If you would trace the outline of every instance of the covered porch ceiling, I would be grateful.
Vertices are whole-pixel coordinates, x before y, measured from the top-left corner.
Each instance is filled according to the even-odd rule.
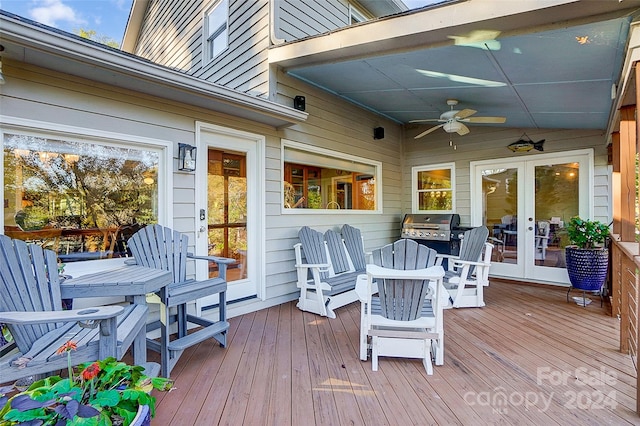
[[[457,110],[468,108],[478,111],[475,116],[506,116],[504,124],[468,124],[472,132],[474,126],[496,126],[514,128],[569,129],[595,129],[610,130],[620,91],[630,28],[640,6],[640,1],[534,1],[500,2],[492,0],[471,0],[452,4],[443,4],[403,13],[274,47],[270,51],[270,62],[280,66],[291,75],[401,124],[420,119],[436,119],[449,109],[447,99],[458,99]],[[413,136],[438,123],[408,125],[408,135]]]

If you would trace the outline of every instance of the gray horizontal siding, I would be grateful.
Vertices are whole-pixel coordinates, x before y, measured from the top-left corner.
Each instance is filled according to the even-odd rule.
[[[269,45],[269,0],[260,0],[248,2],[243,0],[230,0],[229,33],[229,48],[209,62],[203,64],[203,19],[205,11],[213,2],[207,1],[181,0],[152,0],[149,4],[134,53],[140,56],[165,66],[180,70],[201,79],[260,97],[268,97],[268,73],[267,52]]]
[[[457,211],[461,216],[462,224],[469,224],[471,212],[470,197],[470,162],[495,158],[513,158],[517,160],[530,155],[534,155],[539,152],[534,150],[527,153],[513,153],[505,147],[518,139],[523,135],[523,129],[509,129],[477,126],[473,128],[469,134],[464,136],[452,135],[458,149],[454,150],[449,146],[449,135],[439,131],[418,140],[411,138],[418,131],[412,127],[408,127],[410,135],[405,141],[404,146],[405,167],[403,174],[403,185],[407,190],[403,198],[402,207],[405,212],[411,212],[411,167],[444,163],[455,161],[456,169],[456,197]],[[587,148],[594,148],[595,179],[594,204],[597,218],[606,223],[610,221],[609,217],[610,195],[609,172],[606,166],[606,150],[601,132],[596,130],[578,130],[526,129],[526,134],[533,140],[545,139],[544,153],[557,152]]]

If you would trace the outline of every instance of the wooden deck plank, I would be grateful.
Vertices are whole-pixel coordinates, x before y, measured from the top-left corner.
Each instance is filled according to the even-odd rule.
[[[238,331],[235,333],[234,338],[228,345],[223,361],[219,368],[219,372],[212,383],[211,390],[208,394],[198,414],[195,424],[219,424],[224,409],[233,409],[229,403],[228,405],[236,374],[241,374],[238,368],[256,313],[250,313],[235,319],[235,321],[239,321]]]
[[[237,372],[234,377],[232,385],[219,423],[225,425],[251,424],[244,421],[247,414],[254,377],[258,367],[258,361],[264,360],[260,355],[260,351],[262,340],[264,333],[268,310],[261,310],[256,313],[237,367]],[[260,404],[260,400],[256,403]]]
[[[255,372],[252,381],[249,394],[249,402],[243,424],[260,424],[264,423],[265,414],[269,412],[271,395],[274,393],[274,372],[277,358],[276,354],[278,327],[280,310],[279,306],[268,308],[264,326],[261,342],[257,355]]]
[[[337,310],[338,318],[332,320],[299,311],[294,302],[230,319],[233,335],[226,349],[206,347],[204,342],[185,353],[173,371],[177,382],[183,390],[162,395],[152,424],[210,424],[325,425],[348,424],[384,425],[407,424],[521,424],[525,425],[606,424],[640,424],[640,418],[635,412],[635,370],[630,357],[618,352],[618,324],[597,301],[585,308],[566,302],[566,290],[492,280],[485,292],[487,307],[445,310],[445,365],[434,367],[434,375],[428,376],[419,360],[381,358],[378,372],[371,371],[371,361],[359,361],[359,302]],[[581,368],[587,374],[602,370],[615,374],[615,380],[579,382],[574,373]],[[613,403],[599,408],[593,398],[613,392]],[[553,383],[550,374],[568,374],[558,383]],[[538,398],[528,407],[523,398]],[[185,414],[184,404],[198,414]],[[584,399],[571,401],[571,395]],[[547,376],[540,376],[541,367]]]

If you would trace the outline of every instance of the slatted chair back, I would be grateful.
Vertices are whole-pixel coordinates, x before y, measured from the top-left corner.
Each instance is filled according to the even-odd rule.
[[[366,266],[366,262],[363,244],[363,240],[360,229],[351,226],[345,223],[341,229],[342,239],[343,237],[348,252],[356,271],[365,270]]]
[[[465,261],[471,261],[476,262],[480,260],[484,247],[489,235],[489,229],[485,226],[481,226],[465,231],[459,254],[459,259]],[[475,266],[471,266],[469,275],[472,275],[475,269]]]
[[[351,270],[347,253],[341,235],[332,230],[327,230],[324,235],[324,238],[327,244],[327,247],[333,268],[335,274],[346,272]]]
[[[324,239],[324,235],[320,232],[314,230],[304,225],[299,231],[298,234],[307,263],[312,264],[327,264],[328,262]],[[329,276],[329,272],[321,269],[320,274],[320,278],[325,279]]]
[[[185,282],[187,274],[187,264],[188,236],[172,230],[169,228],[156,224],[154,225],[149,225],[135,233],[128,241],[128,247],[137,263],[143,266],[171,271],[173,274],[173,283]]]
[[[4,296],[0,297],[0,310],[5,311],[30,312],[51,311],[62,311],[60,286],[56,253],[33,244],[27,245],[24,241],[12,239],[0,234],[0,293]],[[39,338],[51,331],[55,330],[58,325],[53,323],[29,325],[9,325],[9,329],[19,350],[23,353],[28,352]]]
[[[429,280],[387,279],[377,279],[378,287],[381,315],[389,319],[403,321],[412,321],[422,316],[425,306],[427,293],[429,289]],[[373,251],[372,255],[374,264],[387,268],[402,270],[416,270],[430,267],[435,265],[437,252],[412,240],[402,239]]]

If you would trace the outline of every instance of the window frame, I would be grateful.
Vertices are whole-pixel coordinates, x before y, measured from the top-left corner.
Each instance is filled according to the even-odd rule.
[[[205,10],[203,17],[203,61],[205,64],[209,63],[226,51],[229,47],[229,0],[217,0],[215,3]],[[214,31],[210,31],[210,21],[209,17],[220,7],[226,4],[226,10],[224,22],[219,25]],[[216,39],[219,35],[225,31],[226,29],[226,39],[223,48],[216,54],[211,50],[212,48],[211,41]]]
[[[383,201],[382,190],[383,186],[382,175],[382,162],[355,156],[341,152],[313,146],[289,140],[282,139],[281,148],[281,169],[279,199],[281,214],[383,214]],[[285,208],[282,201],[284,197],[285,187],[285,163],[300,164],[285,161],[285,152],[287,148],[303,152],[310,155],[316,155],[322,157],[323,165],[315,164],[305,164],[305,166],[330,168],[332,166],[330,159],[335,159],[335,168],[342,168],[339,162],[350,161],[373,167],[374,169],[375,189],[376,187],[375,198],[376,208],[372,210],[346,209],[329,209],[325,208],[321,209],[301,208]]]
[[[411,183],[412,205],[412,213],[416,214],[419,213],[430,213],[439,214],[454,213],[456,210],[456,190],[455,167],[455,162],[450,162],[448,163],[442,163],[430,165],[416,166],[412,167],[411,172]],[[425,192],[431,192],[428,190],[418,190],[418,176],[419,172],[437,170],[444,170],[446,169],[450,170],[451,182],[451,189],[444,189],[451,192],[452,204],[451,209],[445,210],[429,210],[419,209],[419,194]]]
[[[349,9],[348,14],[349,12],[348,21],[349,19],[348,25],[355,25],[369,20],[365,15],[363,11],[362,11],[357,7],[350,3],[349,5]],[[355,23],[354,21],[353,23],[354,19],[355,17]]]
[[[164,226],[173,227],[173,216],[171,212],[173,204],[173,149],[175,144],[169,141],[78,127],[5,116],[0,119],[0,149],[4,152],[5,146],[4,139],[6,134],[13,134],[46,138],[52,138],[75,142],[127,148],[133,147],[143,150],[158,151],[158,223]],[[87,267],[95,262],[112,263],[121,263],[124,259],[102,259],[69,263],[73,266],[74,274],[91,272],[93,267]],[[4,160],[0,165],[0,178],[2,182],[1,197],[5,199],[4,170]],[[5,213],[3,208],[0,212],[0,233],[4,234]]]

